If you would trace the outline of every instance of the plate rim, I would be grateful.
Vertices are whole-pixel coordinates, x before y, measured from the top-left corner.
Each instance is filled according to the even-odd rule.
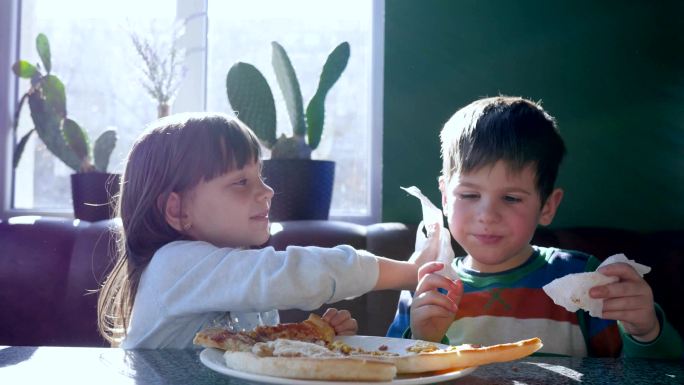
[[[294,385],[313,385],[350,384],[350,381],[334,381],[314,380],[296,379],[281,377],[270,376],[246,372],[228,368],[223,361],[223,351],[213,348],[204,348],[199,355],[201,363],[210,369],[222,374],[241,379],[271,384]],[[396,378],[388,382],[362,382],[354,381],[354,384],[365,385],[383,384],[402,385],[418,385],[446,381],[463,377],[473,372],[478,367],[471,367],[463,369],[434,375],[403,378]],[[391,337],[353,335],[355,336],[340,336],[336,339],[347,340],[352,340],[356,337],[377,339],[386,341],[391,340],[405,340]]]

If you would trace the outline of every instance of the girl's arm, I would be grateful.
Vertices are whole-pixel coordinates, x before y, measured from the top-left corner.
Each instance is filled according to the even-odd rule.
[[[418,269],[427,262],[435,261],[439,255],[440,237],[440,231],[434,231],[432,236],[429,237],[425,247],[421,250],[416,250],[408,261],[399,261],[381,257],[378,257],[379,271],[378,279],[373,290],[396,289],[415,290],[418,280]]]
[[[414,290],[417,284],[417,280],[418,266],[412,262],[398,261],[382,257],[378,257],[379,271],[378,279],[373,289],[373,290],[396,289]]]

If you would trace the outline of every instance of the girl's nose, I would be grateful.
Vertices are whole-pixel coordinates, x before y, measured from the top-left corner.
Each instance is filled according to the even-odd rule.
[[[263,192],[262,193],[264,196],[265,197],[270,200],[274,195],[274,190],[262,180],[261,183],[263,188]]]

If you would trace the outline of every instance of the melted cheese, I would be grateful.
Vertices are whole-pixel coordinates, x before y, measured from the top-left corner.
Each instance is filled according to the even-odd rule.
[[[334,352],[323,346],[313,343],[301,341],[284,339],[276,339],[278,340],[259,343],[255,344],[252,350],[253,353],[259,356],[302,357],[340,357],[344,355]]]

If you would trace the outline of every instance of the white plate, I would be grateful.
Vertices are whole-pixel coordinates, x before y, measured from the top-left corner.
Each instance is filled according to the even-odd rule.
[[[223,351],[211,348],[206,348],[200,354],[200,361],[209,368],[223,374],[242,379],[273,384],[298,385],[319,385],[342,384],[351,384],[347,381],[326,381],[306,380],[275,377],[239,371],[227,367],[223,358]],[[343,336],[335,338],[353,347],[357,347],[366,350],[377,350],[380,346],[385,345],[388,352],[406,354],[406,348],[416,342],[412,340],[386,337],[364,336]],[[427,373],[423,374],[399,375],[391,382],[353,382],[354,384],[371,385],[383,384],[406,385],[424,384],[444,381],[459,378],[467,375],[474,371],[475,367],[450,372],[435,374]],[[441,347],[445,347],[445,345],[436,344]]]

